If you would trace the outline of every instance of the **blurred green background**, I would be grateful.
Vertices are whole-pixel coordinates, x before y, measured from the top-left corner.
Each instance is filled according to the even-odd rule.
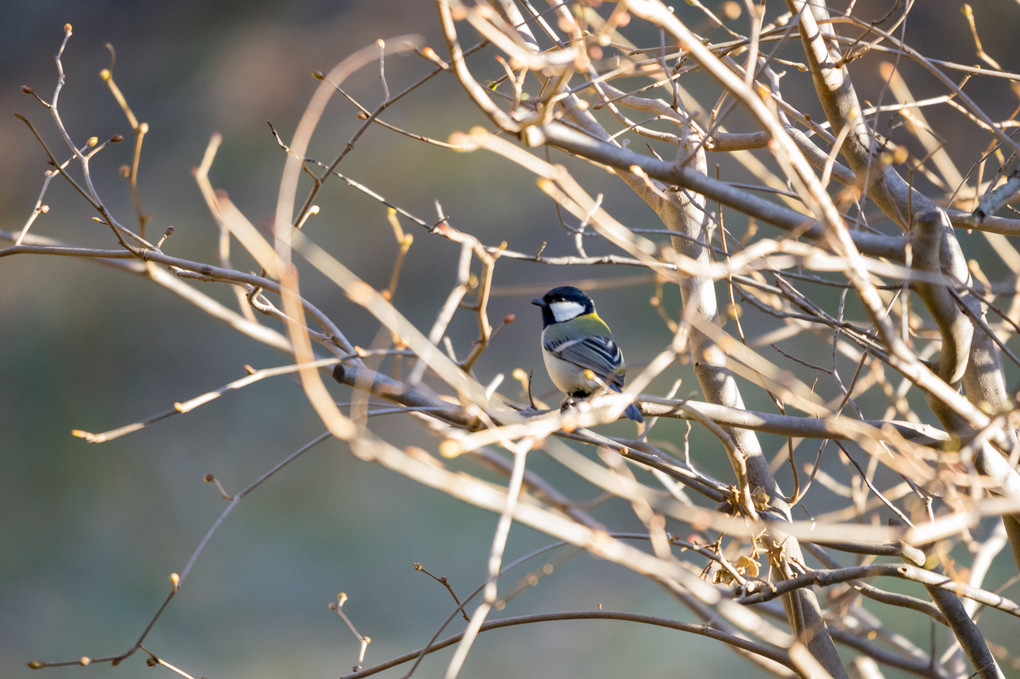
[[[113,655],[131,646],[167,592],[169,573],[180,570],[226,504],[202,477],[212,472],[234,493],[323,430],[294,378],[275,378],[110,443],[91,445],[69,435],[72,429],[103,431],[136,421],[243,376],[243,366],[272,367],[287,359],[236,334],[160,288],[80,259],[19,256],[0,261],[0,677],[27,677],[26,661]],[[271,221],[283,158],[265,123],[267,119],[288,139],[317,83],[311,76],[377,39],[417,32],[443,55],[433,3],[394,0],[261,2],[0,2],[0,134],[4,150],[0,171],[0,229],[17,232],[28,217],[41,187],[46,158],[15,110],[28,116],[55,150],[61,145],[46,112],[19,88],[28,84],[48,101],[55,85],[54,56],[68,21],[75,31],[64,57],[63,121],[76,140],[119,133],[128,141],[105,150],[93,163],[93,178],[113,214],[133,225],[131,198],[117,168],[131,159],[131,130],[97,73],[111,64],[106,42],[116,48],[115,78],[140,120],[149,123],[139,178],[144,211],[151,215],[150,236],[173,224],[167,253],[213,262],[217,235],[191,174],[215,130],[224,136],[211,178],[261,228]],[[452,609],[447,592],[411,567],[418,561],[464,594],[482,582],[496,518],[354,458],[332,441],[304,455],[249,496],[223,524],[148,640],[146,647],[195,676],[335,676],[350,671],[359,647],[341,620],[326,608],[340,590],[350,597],[344,609],[361,632],[372,637],[366,666],[422,646]],[[455,227],[523,252],[572,253],[572,240],[527,174],[488,154],[454,154],[374,127],[339,169],[430,223],[438,202]],[[481,636],[462,676],[677,676],[722,676],[748,667],[716,644],[659,630],[614,623],[564,623],[498,631]],[[549,394],[537,347],[538,317],[526,301],[557,283],[623,278],[625,285],[595,295],[634,364],[649,359],[670,335],[645,302],[655,288],[637,269],[566,269],[502,260],[497,267],[491,319],[517,314],[476,367],[483,383],[505,373],[504,394],[520,397],[508,374],[515,368],[536,369],[537,394]],[[690,619],[661,589],[608,564],[579,556],[513,601],[506,614],[602,607]],[[381,205],[335,180],[318,197],[322,210],[306,231],[373,285],[385,286],[397,247]],[[416,237],[394,302],[412,321],[428,328],[454,281],[458,247],[405,221],[402,227]],[[387,121],[439,139],[484,122],[450,76],[439,76],[383,116]],[[56,180],[45,197],[52,210],[36,222],[31,233],[97,247],[111,247],[110,237],[71,188]],[[971,63],[973,49],[957,7],[916,8],[907,40],[934,56]],[[1016,71],[1015,1],[974,3],[987,49]],[[303,291],[359,344],[370,345],[378,326],[311,274]],[[310,155],[328,162],[360,125],[350,105],[336,98],[316,133]],[[581,171],[595,191],[606,190],[606,207],[635,226],[655,227],[651,214],[608,176]],[[414,54],[386,59],[389,90],[398,91],[431,69]],[[43,677],[120,676],[143,671],[141,654],[119,667],[43,669]],[[381,99],[378,71],[370,66],[345,84],[370,109]],[[518,526],[510,536],[510,560],[549,541]],[[466,353],[477,332],[469,313],[451,327],[457,352]],[[392,433],[398,443],[434,444],[396,418]],[[440,676],[449,651],[428,660],[418,676]],[[986,95],[982,102],[1004,117],[1014,104]],[[488,54],[475,62],[478,73],[499,72]],[[636,525],[627,511],[610,519],[617,530]],[[229,290],[209,284],[202,290],[229,304]],[[702,464],[723,474],[714,446]],[[665,308],[674,310],[679,300],[671,290]],[[1010,21],[991,21],[993,11],[1010,15]],[[506,580],[509,587],[538,561]],[[591,242],[589,255],[611,251]],[[914,641],[927,643],[923,622]]]

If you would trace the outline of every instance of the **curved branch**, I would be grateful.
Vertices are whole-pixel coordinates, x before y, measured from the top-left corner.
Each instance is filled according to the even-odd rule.
[[[479,628],[480,632],[533,623],[581,620],[613,620],[651,625],[690,633],[721,641],[748,652],[759,655],[791,670],[796,669],[785,650],[768,644],[752,642],[742,637],[724,632],[706,625],[687,623],[651,616],[625,612],[597,610],[593,611],[572,611],[529,615],[486,622]],[[464,634],[458,634],[432,644],[426,649],[419,649],[371,667],[362,669],[340,679],[354,679],[372,675],[414,660],[424,651],[431,653],[459,643]],[[796,677],[795,672],[791,674],[782,676]]]
[[[788,231],[795,231],[807,238],[819,240],[826,236],[825,227],[808,215],[759,197],[745,190],[697,172],[688,166],[651,157],[627,149],[602,142],[561,122],[555,121],[526,129],[522,140],[531,147],[547,143],[583,157],[617,168],[627,169],[635,166],[652,178],[683,187],[749,215],[756,219]],[[851,231],[849,237],[862,253],[901,262],[905,260],[906,237],[881,235],[863,231]]]
[[[752,604],[772,600],[787,592],[804,587],[823,586],[871,577],[886,576],[917,582],[931,588],[960,595],[1001,611],[1015,617],[1020,617],[1020,604],[995,593],[975,587],[923,568],[906,564],[888,564],[884,563],[834,569],[809,571],[786,580],[771,583],[759,590],[744,595],[738,599],[741,603]]]
[[[932,283],[930,279],[921,277],[913,282],[913,286],[935,320],[942,338],[942,346],[936,372],[947,384],[956,385],[963,378],[971,348],[974,326],[957,304],[949,285],[962,287],[965,282],[955,279]],[[941,275],[943,268],[942,262],[953,257],[950,252],[943,258],[943,241],[953,236],[945,234],[950,227],[943,211],[936,209],[915,215],[912,230],[913,260],[916,267],[932,276]],[[965,263],[960,262],[951,272],[968,276]]]

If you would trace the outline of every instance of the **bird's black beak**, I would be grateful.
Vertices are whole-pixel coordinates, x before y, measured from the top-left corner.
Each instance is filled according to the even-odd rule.
[[[531,300],[531,304],[542,307],[546,306],[545,305],[544,300],[540,298],[538,298]]]

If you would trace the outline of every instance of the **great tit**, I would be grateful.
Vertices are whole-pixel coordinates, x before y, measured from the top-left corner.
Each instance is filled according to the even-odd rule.
[[[549,291],[543,297],[530,301],[541,308],[543,322],[542,341],[544,362],[549,375],[555,386],[569,398],[586,397],[604,387],[620,393],[624,384],[624,360],[608,326],[597,314],[592,299],[584,291],[572,286],[560,286]],[[630,419],[642,424],[643,418],[635,404],[630,404],[623,413]],[[589,370],[595,379],[585,375]]]

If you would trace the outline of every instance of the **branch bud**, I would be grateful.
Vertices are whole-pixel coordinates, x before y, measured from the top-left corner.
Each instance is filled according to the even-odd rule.
[[[458,456],[464,452],[462,447],[459,442],[452,439],[446,439],[439,444],[438,450],[441,456],[448,458],[453,458]]]

